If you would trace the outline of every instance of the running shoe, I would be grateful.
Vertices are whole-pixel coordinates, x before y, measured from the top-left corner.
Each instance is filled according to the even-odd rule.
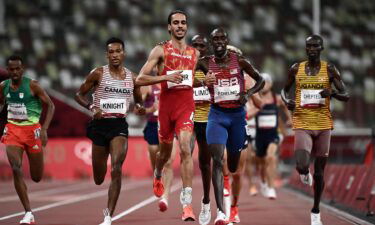
[[[230,214],[231,203],[232,203],[231,197],[230,195],[228,196],[224,196],[223,199],[224,212],[227,218],[229,218]]]
[[[195,221],[195,217],[191,204],[187,205],[183,207],[182,220],[185,221]]]
[[[154,177],[153,184],[153,191],[155,196],[157,197],[161,197],[163,195],[164,191],[164,186],[161,178],[158,178]]]
[[[268,193],[268,198],[272,200],[275,200],[276,198],[277,197],[275,188],[272,188],[268,187],[268,189],[267,193],[268,191],[267,195]]]
[[[260,191],[262,195],[263,196],[267,198],[268,198],[268,194],[269,190],[268,192],[269,189],[267,184],[262,182],[260,182]]]
[[[238,206],[231,206],[231,211],[229,219],[229,222],[234,223],[240,223],[240,219],[238,213]]]
[[[206,204],[203,203],[203,199],[202,198],[201,207],[201,211],[199,215],[199,224],[202,225],[206,225],[210,223],[211,217],[210,203]]]
[[[323,225],[322,221],[321,220],[320,213],[316,214],[315,213],[311,213],[311,225]]]
[[[168,208],[168,200],[164,198],[161,198],[158,204],[159,208],[159,209],[161,212],[165,212]]]
[[[226,225],[227,222],[226,219],[227,218],[223,212],[218,209],[217,210],[217,216],[215,220],[214,225]]]
[[[104,210],[103,211],[104,217],[104,221],[100,224],[98,225],[111,225],[112,219],[110,215],[109,209],[108,208]]]
[[[310,186],[312,186],[313,182],[313,179],[311,173],[309,173],[305,175],[304,174],[300,174],[300,178],[302,182],[302,183],[306,184]]]
[[[26,212],[23,218],[20,222],[20,224],[35,224],[35,220],[33,215],[32,212],[28,211],[29,212]]]
[[[190,187],[185,187],[187,188],[182,188],[180,195],[180,203],[183,205],[187,205],[191,204],[192,200],[192,188]]]

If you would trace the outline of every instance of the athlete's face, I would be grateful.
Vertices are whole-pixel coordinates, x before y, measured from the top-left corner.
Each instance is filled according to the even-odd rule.
[[[177,13],[173,15],[172,15],[170,24],[168,24],[168,29],[172,36],[178,40],[180,40],[184,38],[186,34],[187,30],[187,22],[185,14]]]
[[[215,31],[211,36],[212,48],[213,46],[214,54],[217,56],[222,56],[226,53],[227,49],[228,41],[229,43],[228,38],[226,33],[221,31]]]
[[[19,81],[22,77],[24,70],[22,63],[20,60],[10,60],[8,61],[7,70],[9,75],[13,82],[14,81]]]
[[[208,47],[207,43],[208,42],[203,39],[205,38],[199,37],[192,39],[192,46],[197,49],[200,53],[201,56],[205,56],[207,52]]]
[[[125,55],[124,50],[121,44],[119,43],[112,43],[107,46],[107,57],[109,61],[109,64],[113,66],[117,66],[122,65]]]
[[[316,59],[320,57],[320,53],[323,49],[322,41],[320,39],[312,37],[310,37],[306,39],[306,53],[309,59]]]

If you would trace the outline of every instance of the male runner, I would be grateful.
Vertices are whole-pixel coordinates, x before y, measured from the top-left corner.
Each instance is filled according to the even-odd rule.
[[[280,96],[273,93],[272,90],[273,81],[270,75],[266,73],[261,74],[265,81],[265,85],[261,91],[259,92],[264,105],[260,111],[259,109],[255,116],[256,124],[255,146],[256,146],[255,152],[258,159],[261,178],[261,191],[262,195],[270,199],[276,199],[276,192],[274,182],[277,171],[277,151],[280,141],[278,129],[280,122],[279,120],[280,116],[280,109],[284,114],[287,120],[291,122],[291,117],[287,108]]]
[[[193,163],[190,143],[193,130],[194,98],[193,100],[193,86],[202,86],[202,83],[209,82],[206,75],[205,82],[200,82],[194,78],[194,73],[197,61],[199,57],[199,51],[187,45],[185,41],[185,37],[187,30],[187,16],[185,12],[177,10],[171,12],[168,17],[168,30],[171,36],[171,40],[158,45],[152,50],[147,61],[141,70],[139,76],[137,77],[136,84],[142,86],[161,83],[161,92],[159,106],[159,128],[160,154],[158,154],[156,159],[153,186],[154,193],[157,197],[161,197],[164,191],[164,187],[161,179],[163,166],[170,158],[172,149],[174,134],[176,134],[178,138],[180,146],[181,170],[181,174],[183,185],[180,196],[180,201],[183,206],[183,210],[182,221],[196,220],[191,206],[192,196]],[[157,65],[160,76],[151,76],[152,69]]]
[[[306,184],[312,186],[314,178],[314,204],[311,213],[311,225],[317,225],[322,224],[320,216],[319,206],[320,200],[324,187],[324,169],[328,159],[330,143],[331,133],[333,126],[332,116],[330,110],[330,100],[332,97],[342,101],[349,101],[349,95],[341,78],[339,72],[333,64],[320,60],[320,53],[324,49],[322,36],[317,35],[312,35],[306,38],[306,48],[307,60],[293,65],[288,72],[288,78],[285,86],[281,93],[282,99],[293,113],[293,127],[295,134],[295,146],[294,144],[296,163],[296,168],[301,177],[301,181]],[[309,171],[310,157],[311,153],[315,156],[314,169],[313,179]],[[294,83],[296,84],[295,93],[295,100],[290,99],[288,93]],[[333,82],[336,90],[330,88]]]
[[[209,224],[211,219],[210,200],[211,170],[211,156],[208,147],[206,139],[206,130],[211,97],[208,89],[206,86],[194,88],[194,98],[195,104],[194,119],[194,134],[192,139],[192,143],[194,143],[196,138],[198,144],[199,154],[198,152],[199,167],[201,171],[202,180],[203,186],[203,196],[201,204],[201,211],[199,215],[199,224],[204,225]],[[192,39],[192,46],[197,49],[200,53],[200,57],[206,56],[208,49],[208,42],[206,38],[200,35],[195,35]],[[201,71],[195,71],[195,77],[199,80],[203,81],[205,77],[204,73]]]
[[[138,114],[144,114],[146,110],[139,104],[142,102],[140,88],[134,85],[136,74],[135,74],[123,66],[125,54],[125,48],[124,43],[121,39],[115,38],[110,38],[106,43],[106,53],[108,61],[108,65],[96,68],[90,72],[86,79],[77,92],[75,100],[81,105],[91,111],[93,115],[93,119],[89,124],[87,128],[87,136],[93,141],[92,150],[92,164],[95,184],[99,185],[103,183],[107,169],[107,160],[109,155],[111,155],[111,181],[108,193],[107,207],[104,211],[104,221],[100,225],[110,225],[117,201],[121,190],[122,166],[126,156],[128,145],[128,126],[126,118],[132,96],[136,104],[135,111]],[[86,95],[93,90],[93,102],[87,101]]]
[[[43,152],[48,140],[47,131],[54,113],[54,105],[44,89],[40,86],[38,82],[27,77],[23,77],[24,68],[23,61],[21,57],[13,55],[7,59],[7,69],[10,79],[3,81],[0,85],[0,112],[6,102],[8,105],[8,122],[5,127],[1,142],[6,145],[6,151],[9,162],[12,169],[14,185],[21,202],[25,210],[25,215],[19,224],[35,224],[35,220],[31,210],[30,204],[27,192],[27,188],[23,179],[22,164],[23,153],[26,152],[29,162],[31,179],[35,182],[39,182],[42,178],[44,165],[43,158]],[[42,103],[48,106],[45,120],[42,127],[39,122],[42,111]]]
[[[215,225],[225,224],[226,220],[223,208],[223,176],[222,172],[223,166],[223,158],[225,147],[227,150],[227,162],[229,171],[233,173],[237,170],[242,150],[246,140],[246,135],[245,124],[246,126],[244,105],[250,96],[261,89],[264,85],[264,81],[255,68],[245,58],[227,50],[227,45],[229,41],[226,31],[222,28],[218,28],[213,31],[210,36],[214,52],[213,56],[204,57],[200,59],[197,65],[197,70],[201,70],[205,73],[211,71],[215,74],[216,82],[212,85],[208,85],[211,97],[211,104],[206,133],[207,141],[209,150],[213,159],[213,167],[212,171],[214,191],[217,207],[217,217],[215,221]],[[250,75],[256,82],[254,87],[245,92],[244,72]]]
[[[153,172],[155,169],[155,164],[156,156],[159,151],[158,128],[159,99],[160,93],[160,84],[153,84],[155,85],[145,86],[141,87],[142,97],[146,111],[147,119],[147,123],[143,131],[144,135],[144,139],[147,141],[152,170]],[[159,209],[162,213],[168,209],[168,199],[171,185],[173,177],[173,171],[172,164],[175,157],[176,147],[175,149],[176,144],[174,144],[171,156],[165,165],[163,171],[163,182],[165,189],[163,194],[158,203]]]

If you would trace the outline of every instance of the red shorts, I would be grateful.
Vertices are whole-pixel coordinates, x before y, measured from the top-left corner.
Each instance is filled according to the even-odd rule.
[[[158,116],[159,124],[159,141],[166,143],[172,143],[175,134],[179,135],[181,130],[188,130],[192,132],[194,127],[193,119],[195,107],[192,90],[188,89],[186,90],[174,90],[169,92],[167,91],[160,95],[159,108],[159,118]]]
[[[1,142],[6,145],[10,145],[19,147],[29,152],[30,153],[37,153],[42,151],[42,144],[40,136],[41,134],[41,127],[39,123],[38,124],[22,126],[17,125],[9,123],[5,126],[3,137],[2,135]]]

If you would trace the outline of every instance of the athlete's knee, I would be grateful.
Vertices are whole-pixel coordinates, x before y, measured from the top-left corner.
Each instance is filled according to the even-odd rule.
[[[295,153],[296,163],[296,167],[297,171],[301,174],[307,174],[309,169],[310,159],[310,153],[307,151],[302,149],[300,150],[296,150]]]
[[[239,165],[233,164],[232,163],[228,165],[228,168],[231,173],[236,173],[238,166]]]
[[[112,178],[116,178],[121,177],[122,169],[122,163],[120,162],[116,162],[118,163],[114,163],[111,168],[111,174]]]
[[[275,155],[267,155],[265,159],[268,164],[270,164],[276,162],[277,158]]]
[[[11,165],[12,171],[14,175],[22,175],[22,169],[20,165]]]
[[[183,161],[187,159],[191,158],[191,152],[189,148],[187,146],[183,147],[181,145],[180,154],[181,161]]]
[[[199,167],[201,171],[210,171],[211,170],[211,166],[209,162],[208,163],[206,162],[201,162],[200,160],[199,165]]]
[[[41,181],[42,179],[42,174],[39,174],[35,175],[31,175],[31,179],[35,182],[37,183]]]
[[[213,166],[217,168],[217,167],[222,168],[223,166],[223,157],[222,157],[218,155],[215,155],[212,157],[213,161]]]
[[[94,176],[94,181],[96,185],[101,185],[104,181],[105,176],[104,178],[104,176],[100,177]]]

